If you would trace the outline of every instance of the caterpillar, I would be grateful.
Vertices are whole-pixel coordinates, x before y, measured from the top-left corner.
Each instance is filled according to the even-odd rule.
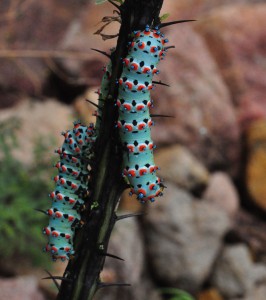
[[[122,74],[118,81],[119,86],[117,104],[119,111],[119,116],[117,124],[122,144],[125,150],[123,156],[123,175],[130,185],[131,189],[130,195],[137,194],[137,199],[144,203],[149,199],[152,203],[157,196],[162,195],[163,186],[160,179],[156,174],[158,167],[154,164],[153,151],[155,147],[151,138],[151,134],[150,127],[154,124],[150,116],[149,109],[152,105],[150,93],[154,86],[152,80],[154,74],[160,74],[157,65],[165,55],[166,50],[164,46],[168,41],[158,29],[159,28],[152,29],[147,25],[144,31],[135,31],[133,39],[129,46],[129,51],[127,57],[123,59],[123,69]]]
[[[43,229],[43,233],[50,238],[44,250],[51,253],[53,260],[61,259],[63,261],[70,258],[74,254],[73,243],[73,238],[75,231],[81,224],[81,220],[80,211],[84,203],[82,199],[88,192],[88,180],[89,176],[88,165],[85,158],[90,145],[94,140],[94,125],[84,126],[79,122],[74,122],[74,128],[62,134],[65,138],[62,147],[55,151],[60,155],[60,160],[54,166],[58,168],[59,174],[53,178],[56,185],[54,191],[49,194],[52,201],[52,207],[45,212],[49,217],[49,225]]]

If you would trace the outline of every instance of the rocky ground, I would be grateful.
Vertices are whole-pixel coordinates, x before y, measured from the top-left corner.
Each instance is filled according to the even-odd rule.
[[[113,232],[109,252],[125,258],[125,263],[108,258],[102,276],[107,281],[120,281],[132,283],[132,288],[112,288],[100,292],[96,298],[104,300],[161,300],[161,287],[173,287],[185,290],[201,300],[265,300],[266,290],[266,147],[266,1],[238,0],[233,1],[221,0],[165,0],[163,12],[170,12],[169,20],[188,18],[196,18],[197,22],[170,27],[165,32],[175,49],[170,49],[166,60],[160,64],[161,80],[170,84],[169,88],[158,86],[154,95],[156,113],[176,115],[175,119],[156,120],[153,138],[158,147],[155,156],[156,163],[161,167],[160,175],[165,181],[166,189],[163,197],[153,204],[143,207],[125,193],[121,205],[121,211],[146,211],[142,218],[120,221]],[[92,34],[101,26],[99,22],[103,16],[111,16],[113,8],[108,4],[98,7],[86,0],[38,1],[34,0],[14,1],[9,0],[0,4],[0,121],[17,118],[22,121],[18,136],[21,147],[15,151],[14,156],[29,165],[32,161],[32,148],[37,137],[44,139],[52,134],[57,144],[61,144],[60,131],[70,128],[75,114],[87,122],[95,121],[91,115],[94,110],[83,99],[96,99],[94,92],[101,80],[101,68],[106,62],[105,58],[89,49],[93,47],[106,50],[115,45],[115,40],[102,41],[99,35]],[[37,280],[38,276],[21,272],[20,276],[0,279],[0,299],[52,299],[55,292]],[[105,30],[109,34],[117,33],[117,24],[112,24]]]

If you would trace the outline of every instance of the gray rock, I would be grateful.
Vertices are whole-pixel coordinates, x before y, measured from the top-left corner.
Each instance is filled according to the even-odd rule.
[[[261,281],[266,281],[266,266],[261,264],[254,264],[251,258],[251,255],[247,246],[243,245],[238,245],[236,246],[229,246],[225,248],[216,266],[213,277],[212,282],[213,284],[225,297],[230,298],[244,297],[246,299],[258,299],[256,298],[250,298],[252,294],[257,293],[255,288],[257,284]]]
[[[45,299],[41,292],[38,289],[38,283],[37,279],[33,276],[20,276],[22,277],[4,279],[0,279],[0,299],[17,300],[43,300]]]
[[[180,187],[185,189],[193,191],[204,187],[208,184],[209,174],[207,170],[194,156],[188,149],[180,145],[176,145],[169,147],[160,149],[155,152],[155,160],[157,165],[161,167],[161,171],[158,171],[159,176],[165,180],[170,181],[176,184]]]
[[[227,213],[233,217],[237,213],[239,206],[239,197],[231,179],[226,173],[222,172],[215,172],[210,176],[209,184],[202,197],[211,203],[216,204],[220,208],[224,209]]]
[[[124,259],[126,262],[119,261],[111,258],[107,258],[101,277],[103,282],[122,282],[131,284],[131,287],[116,287],[100,290],[95,299],[108,300],[115,300],[119,299],[136,300],[142,299],[153,300],[159,300],[161,299],[147,273],[144,255],[144,246],[141,233],[136,219],[131,218],[129,219],[121,220],[116,224],[109,244],[108,253],[116,255]]]
[[[170,183],[166,183],[167,189],[162,199],[149,207],[148,213],[145,217],[144,228],[148,258],[152,267],[154,275],[159,280],[170,286],[176,286],[190,292],[194,292],[198,290],[200,286],[210,273],[213,263],[217,256],[221,246],[223,236],[230,227],[230,223],[229,218],[224,210],[218,210],[216,205],[204,201],[196,200],[186,192],[178,188]]]

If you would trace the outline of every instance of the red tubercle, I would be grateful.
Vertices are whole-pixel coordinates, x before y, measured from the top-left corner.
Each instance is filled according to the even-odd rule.
[[[129,104],[129,103],[125,103],[124,102],[123,107],[126,111],[130,111],[132,109],[132,105]]]
[[[132,70],[137,71],[139,67],[140,66],[136,63],[131,63],[130,67]]]
[[[78,189],[78,186],[76,184],[72,183],[71,184],[71,188],[74,189]]]
[[[72,175],[75,177],[77,177],[79,174],[79,172],[77,171],[72,171]]]
[[[63,198],[64,198],[62,194],[58,193],[56,196],[56,199],[59,200],[63,200]]]
[[[133,130],[133,126],[130,124],[125,124],[124,127],[128,132],[131,132]]]
[[[153,190],[156,185],[153,183],[149,185],[149,189],[152,190]]]
[[[139,84],[141,85],[138,85],[137,89],[138,91],[142,91],[145,90],[146,86],[145,88],[145,85]]]
[[[58,211],[56,212],[55,213],[55,217],[58,218],[62,218],[63,215],[62,212]]]
[[[80,153],[80,151],[81,151],[79,147],[76,147],[75,150],[76,153]]]
[[[138,130],[142,130],[145,129],[146,125],[147,126],[145,122],[140,122],[139,124],[138,122],[137,128],[138,126]]]
[[[154,123],[151,119],[148,121],[148,127],[151,127]]]
[[[68,220],[69,222],[73,222],[75,218],[73,217],[75,216],[68,216]]]
[[[145,105],[143,104],[140,104],[136,105],[137,112],[138,111],[142,111],[145,107]]]
[[[146,47],[146,44],[143,42],[139,42],[138,44],[138,48],[142,50]]]
[[[139,172],[139,176],[141,176],[146,175],[148,171],[147,168],[144,167],[140,169]]]
[[[143,144],[139,145],[138,150],[139,148],[139,152],[144,152],[147,148],[146,144]]]
[[[127,58],[124,58],[123,61],[126,67],[127,66],[128,66],[130,62],[131,61]]]
[[[151,54],[152,53],[156,53],[158,50],[158,48],[154,46],[153,45],[150,49]]]
[[[51,235],[54,237],[57,237],[61,234],[57,231],[52,231]]]
[[[160,38],[160,34],[157,33],[157,31],[153,31],[153,37],[157,39]]]
[[[70,198],[68,202],[71,204],[73,204],[77,201],[74,199],[73,199]]]
[[[135,147],[133,146],[135,145],[127,145],[127,150],[128,148],[129,152],[132,152],[130,153],[134,152]]]
[[[143,66],[142,73],[146,74],[150,72],[151,72],[151,68],[146,66],[144,68]]]
[[[129,82],[128,80],[125,84],[125,85],[130,91],[133,87],[133,83]]]
[[[48,227],[44,227],[43,230],[43,234],[47,235],[48,237],[51,233],[51,232],[49,228]]]

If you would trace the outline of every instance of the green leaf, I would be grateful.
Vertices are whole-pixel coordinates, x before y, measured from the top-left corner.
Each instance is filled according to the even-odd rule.
[[[96,5],[98,5],[102,4],[108,0],[95,0]]]
[[[191,295],[184,291],[179,289],[173,288],[165,288],[161,289],[162,294],[166,295],[170,295],[173,297],[169,300],[195,300]]]
[[[166,13],[164,14],[160,17],[160,21],[163,21],[167,19],[170,15],[170,13]]]

